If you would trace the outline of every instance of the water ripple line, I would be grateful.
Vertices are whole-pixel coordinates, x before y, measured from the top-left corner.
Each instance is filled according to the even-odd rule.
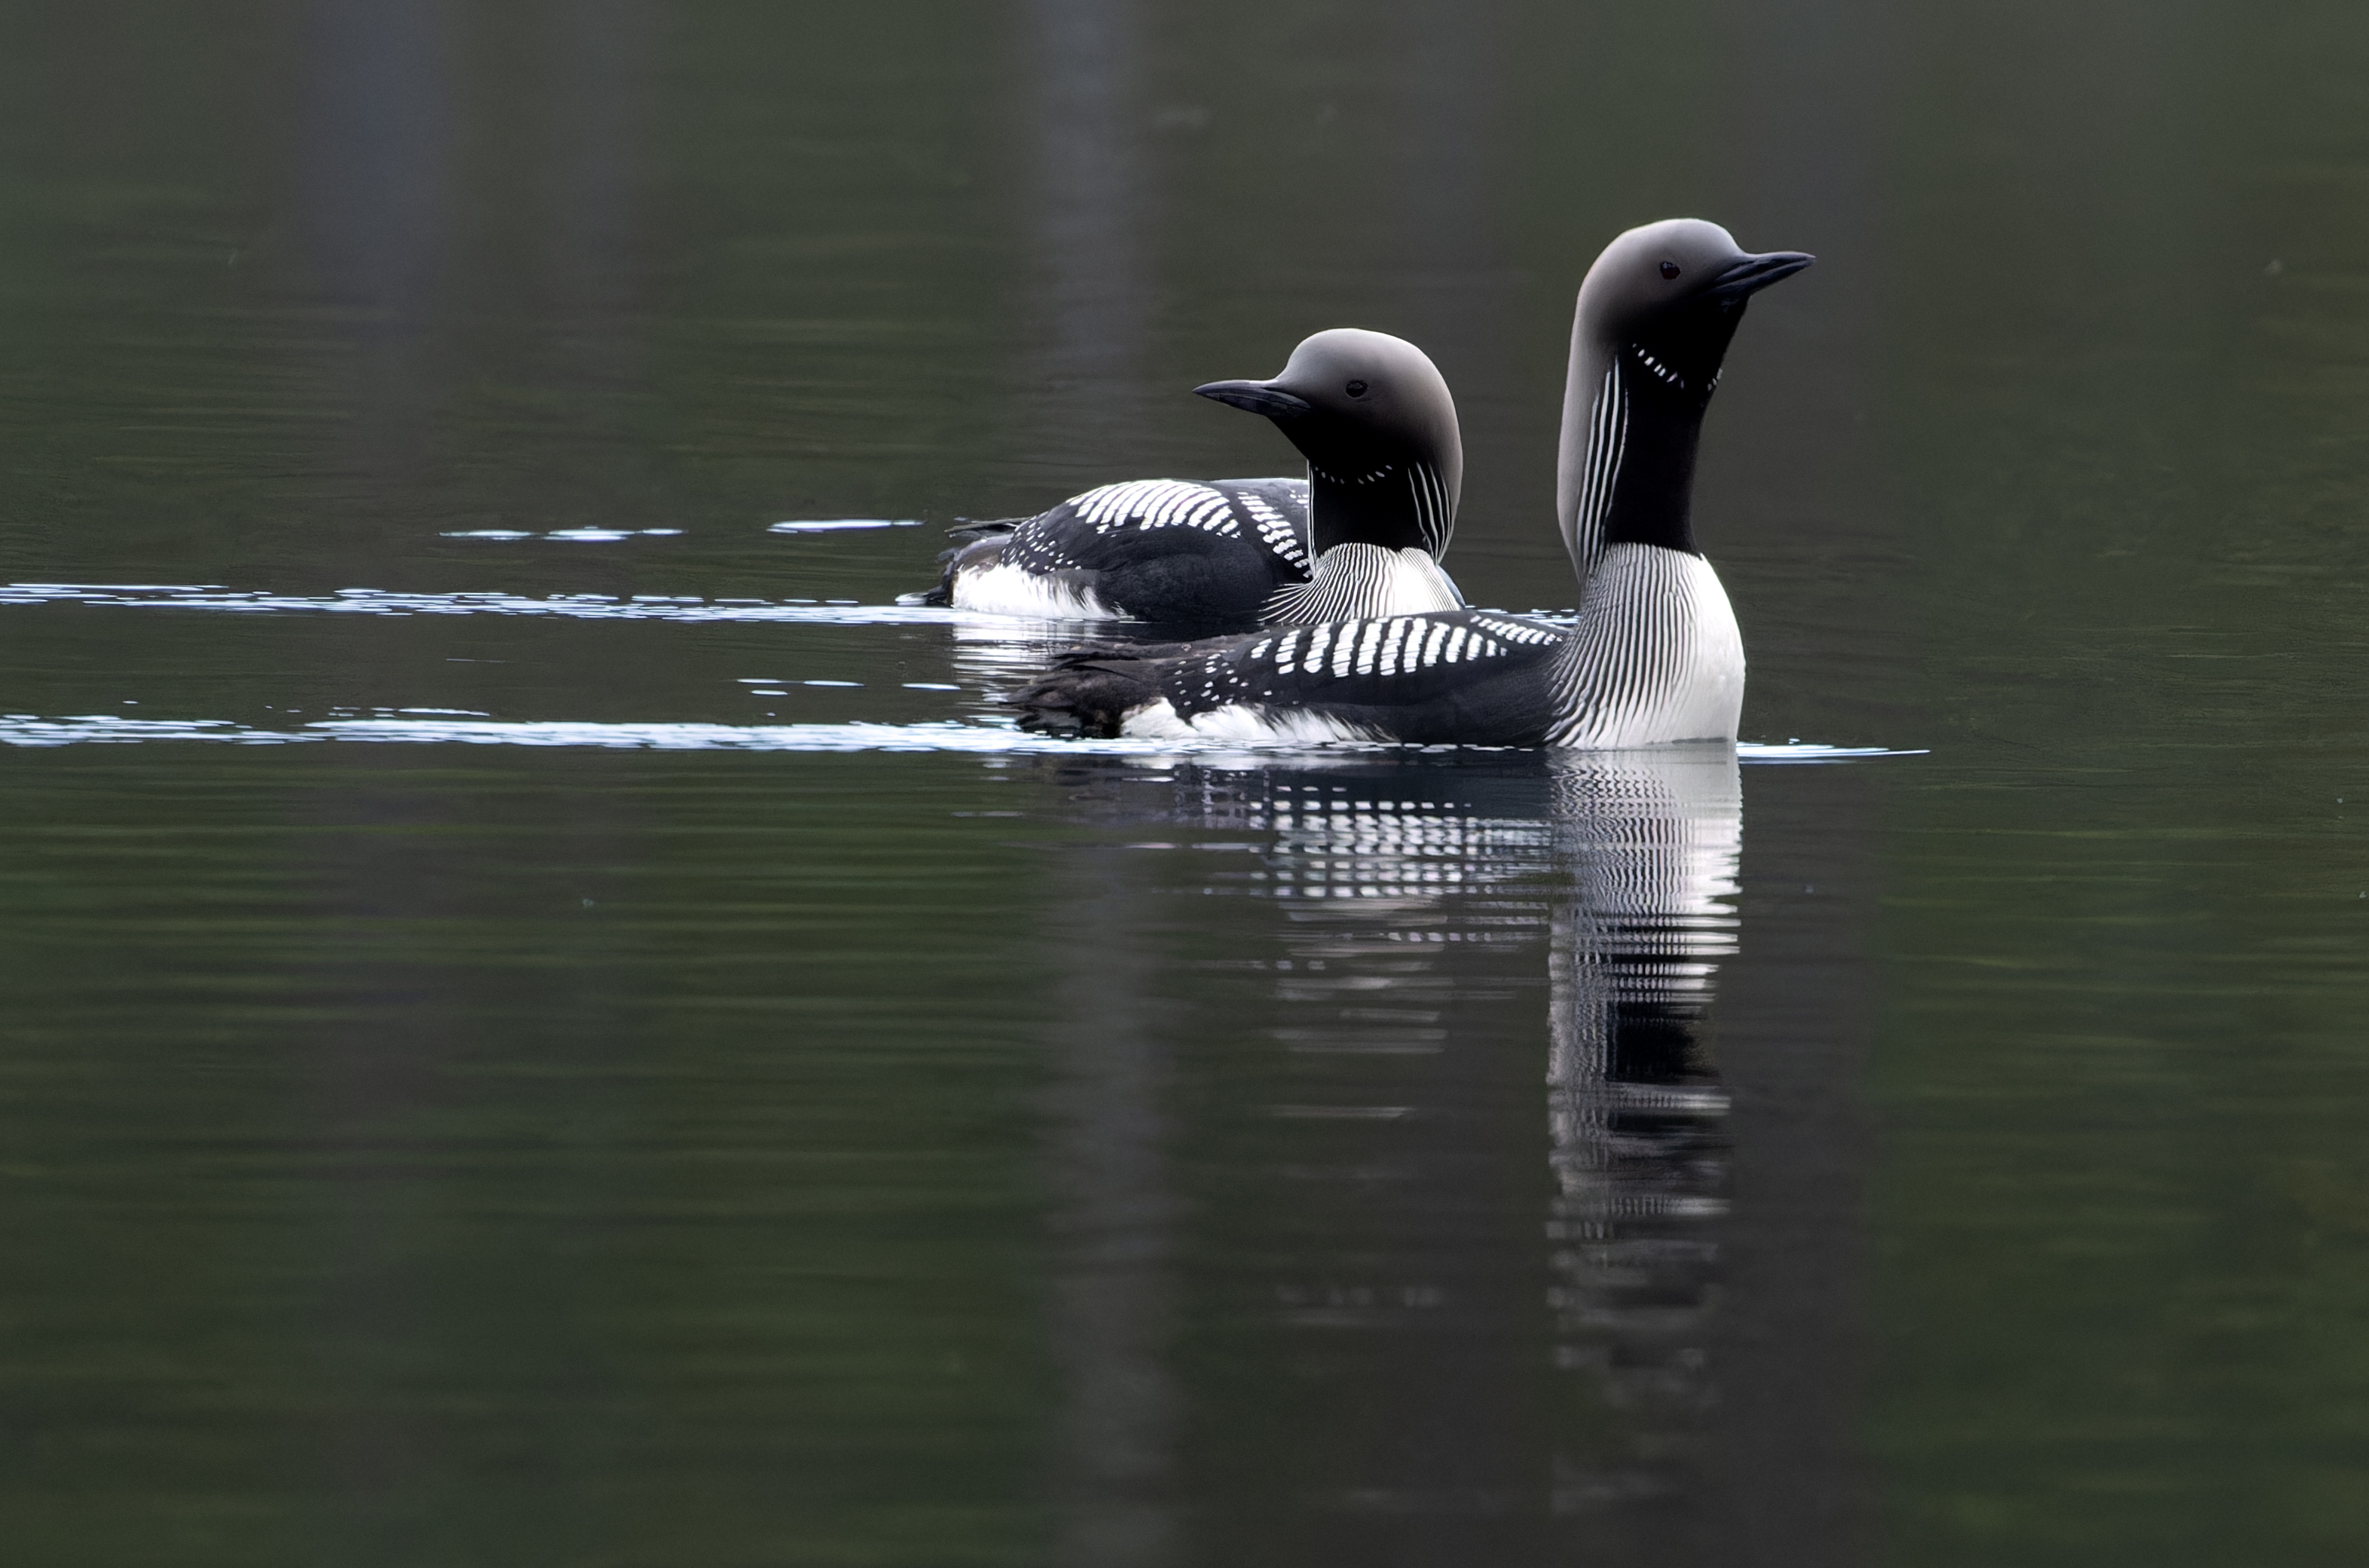
[[[325,719],[285,729],[261,728],[224,719],[137,719],[110,715],[0,715],[0,745],[28,748],[189,742],[260,746],[330,742],[491,745],[531,748],[696,751],[1046,753],[1148,756],[1252,756],[1491,752],[1507,749],[1402,746],[1341,742],[1253,747],[1235,741],[1183,741],[1172,739],[1080,739],[1028,734],[1011,727],[948,720],[905,724],[857,722],[744,726],[714,723],[523,721],[429,716],[427,712],[395,710],[383,716]],[[1738,744],[1735,753],[1745,763],[1829,763],[1926,754],[1920,751],[1794,743],[1782,745]]]
[[[0,586],[0,608],[67,603],[241,613],[320,613],[383,616],[494,616],[704,623],[782,623],[833,624],[1013,624],[1009,617],[980,616],[938,607],[864,603],[853,600],[704,599],[696,596],[555,594],[539,598],[499,590],[417,593],[355,588],[326,595],[294,595],[212,585],[11,583]]]

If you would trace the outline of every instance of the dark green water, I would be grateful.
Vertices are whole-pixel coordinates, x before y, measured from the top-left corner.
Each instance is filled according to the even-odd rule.
[[[55,4],[0,11],[0,581],[1,740],[0,1539],[40,1564],[2353,1563],[2369,1540],[2369,14],[2351,6],[1274,4]],[[1275,472],[1273,431],[1184,394],[1200,380],[1271,372],[1307,330],[1357,323],[1423,341],[1459,391],[1471,462],[1452,568],[1480,603],[1563,606],[1551,457],[1572,291],[1612,232],[1683,212],[1822,262],[1755,306],[1709,426],[1697,517],[1754,661],[1745,734],[1930,752],[1811,768],[1711,758],[1160,754],[1004,745],[992,696],[1055,637],[884,607],[927,578],[933,528],[768,533],[776,521],[1009,516],[1111,477]]]

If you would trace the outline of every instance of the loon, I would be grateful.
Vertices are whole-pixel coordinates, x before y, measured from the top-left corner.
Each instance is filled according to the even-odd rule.
[[[1196,393],[1272,419],[1308,460],[1308,480],[1133,481],[1093,489],[1033,518],[957,530],[941,581],[919,601],[987,612],[1241,627],[1462,608],[1464,600],[1436,559],[1448,544],[1460,491],[1462,452],[1453,398],[1432,360],[1413,344],[1380,332],[1336,327],[1304,339],[1273,380],[1212,382]]]
[[[1583,589],[1576,621],[1567,625],[1471,609],[1390,616],[1357,615],[1310,626],[1158,647],[1081,649],[1013,698],[1028,730],[1092,735],[1608,749],[1735,738],[1745,673],[1740,634],[1724,591],[1691,533],[1691,489],[1700,428],[1729,344],[1751,295],[1812,264],[1802,252],[1745,253],[1723,227],[1678,218],[1631,229],[1615,238],[1587,271],[1577,298],[1558,465],[1558,523]]]

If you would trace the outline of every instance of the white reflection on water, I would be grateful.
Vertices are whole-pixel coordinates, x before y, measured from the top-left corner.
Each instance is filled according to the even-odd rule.
[[[1393,906],[1447,892],[1473,892],[1510,874],[1512,866],[1538,859],[1546,847],[1543,826],[1521,819],[1500,819],[1446,810],[1430,800],[1366,799],[1351,802],[1333,796],[1321,783],[1279,785],[1271,800],[1271,824],[1277,836],[1272,861],[1270,892],[1278,898],[1387,900]],[[1394,933],[1397,938],[1444,940],[1452,933],[1435,931]]]
[[[670,537],[681,535],[684,531],[677,528],[650,528],[636,530],[587,527],[550,531],[541,534],[524,531],[496,529],[450,531],[442,532],[439,537],[501,542],[520,542],[538,539],[571,543],[613,543],[638,537]]]

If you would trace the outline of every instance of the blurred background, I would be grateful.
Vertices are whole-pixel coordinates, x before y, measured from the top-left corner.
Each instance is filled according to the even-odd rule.
[[[2368,845],[2369,681],[2369,11],[2330,1],[1961,5],[1043,0],[16,3],[0,11],[0,568],[6,850],[0,883],[0,1539],[37,1562],[2354,1562],[2369,1539]],[[981,725],[1007,672],[951,622],[868,613],[930,579],[939,525],[1027,513],[1107,479],[1290,472],[1273,429],[1187,395],[1202,380],[1272,373],[1306,332],[1358,324],[1418,340],[1457,390],[1469,461],[1451,569],[1477,604],[1567,607],[1552,458],[1574,291],[1613,234],[1683,213],[1820,263],[1754,305],[1707,426],[1696,514],[1753,658],[1745,734],[1931,751],[1840,769],[1745,768],[1733,788],[1493,759],[1329,765],[1101,757],[161,741],[133,717],[268,730],[406,707],[509,722]],[[1632,949],[1592,879],[1646,821],[1711,823],[1658,921],[1729,934]],[[1650,1023],[1671,1046],[1645,1137],[1553,1064]],[[1573,1253],[1580,1167],[1686,1202]],[[1345,936],[1275,891],[1313,868],[1377,912]],[[667,604],[852,605],[839,621],[685,621]],[[278,596],[235,614],[86,584]],[[420,597],[418,613],[350,613],[351,589]],[[1364,825],[1309,837],[1307,791]],[[797,518],[928,525],[782,536]],[[1574,1022],[1596,965],[1612,1024]],[[1680,997],[1654,954],[1701,968]]]

